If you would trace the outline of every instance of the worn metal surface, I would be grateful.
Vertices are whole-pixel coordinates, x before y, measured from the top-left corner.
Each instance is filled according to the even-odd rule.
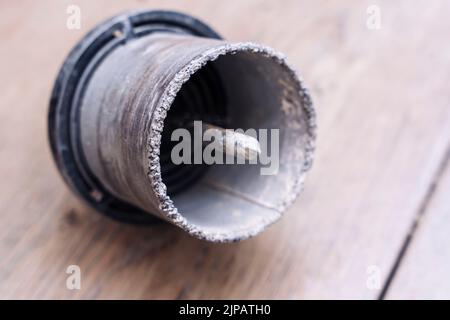
[[[206,24],[192,16],[173,11],[161,10],[138,10],[125,12],[108,19],[92,28],[72,49],[60,68],[56,81],[54,82],[48,112],[48,135],[53,157],[63,178],[70,188],[85,202],[97,211],[110,217],[123,222],[137,224],[153,224],[160,220],[137,207],[123,201],[106,190],[96,178],[89,168],[83,156],[79,132],[79,117],[80,105],[87,82],[95,69],[109,53],[119,46],[124,45],[134,39],[147,36],[151,33],[158,32],[181,34],[186,34],[215,39],[223,39]],[[223,99],[215,99],[216,110],[223,109]],[[180,174],[184,170],[170,168],[166,159],[161,159],[166,163],[165,168]],[[173,187],[172,181],[177,177],[171,176],[171,180],[166,181]],[[182,190],[183,184],[177,184],[177,188]],[[202,71],[194,77],[200,78]],[[216,86],[219,90],[216,76]]]
[[[28,1],[26,11],[22,1],[2,2],[3,56],[0,77],[2,81],[0,129],[2,133],[1,202],[0,297],[7,299],[222,299],[376,299],[381,292],[367,287],[367,266],[378,265],[381,271],[380,282],[383,288],[392,266],[400,264],[386,297],[434,297],[440,293],[448,293],[450,260],[438,248],[445,250],[442,235],[449,231],[448,210],[450,179],[437,174],[439,165],[444,159],[450,136],[450,117],[448,81],[450,70],[450,43],[446,41],[450,24],[446,16],[450,9],[450,1],[377,1],[382,11],[382,29],[370,30],[365,27],[367,5],[374,2],[354,1],[210,1],[136,1],[76,0],[69,2],[82,8],[82,30],[66,30],[63,20],[67,2],[50,0],[46,1]],[[317,106],[320,129],[313,169],[308,174],[304,192],[280,221],[258,236],[240,243],[217,245],[198,240],[165,224],[143,228],[112,222],[79,201],[64,184],[52,161],[48,146],[45,121],[48,110],[48,97],[57,73],[69,50],[98,22],[118,12],[143,7],[168,7],[189,13],[209,22],[229,39],[262,42],[282,51],[305,78]],[[82,268],[82,290],[67,290],[65,268],[74,263]],[[420,209],[422,219],[403,258],[398,256],[404,239],[411,236],[410,227],[416,220]],[[427,205],[421,206],[429,190],[435,190]],[[434,239],[439,246],[431,248]]]
[[[268,48],[249,43],[232,44],[222,41],[195,37],[154,33],[146,37],[132,41],[116,49],[98,66],[87,87],[81,109],[81,139],[85,157],[93,173],[112,194],[182,228],[194,236],[211,241],[235,241],[254,235],[279,218],[283,210],[293,201],[300,190],[306,170],[310,167],[313,149],[314,129],[314,114],[309,96],[292,70],[281,55]],[[172,196],[167,190],[161,170],[160,156],[161,142],[165,119],[180,90],[185,83],[189,84],[190,78],[207,65],[212,65],[218,74],[225,91],[229,125],[233,128],[280,128],[280,169],[278,174],[273,176],[260,176],[258,166],[211,166],[181,192]],[[192,170],[199,169],[193,165]]]

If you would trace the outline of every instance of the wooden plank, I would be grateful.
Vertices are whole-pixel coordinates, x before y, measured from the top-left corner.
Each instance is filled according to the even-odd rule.
[[[0,4],[0,31],[2,39],[0,69],[0,136],[0,175],[3,180],[0,189],[0,298],[377,298],[379,289],[367,286],[367,271],[372,264],[379,269],[381,284],[391,269],[404,239],[444,154],[450,134],[450,116],[448,84],[450,79],[450,44],[447,40],[450,23],[446,16],[450,5],[448,1],[379,1],[382,17],[380,31],[366,28],[366,9],[373,2],[353,1],[338,2],[316,1],[183,1],[115,2],[100,1],[25,1]],[[74,198],[63,184],[52,162],[46,140],[46,116],[49,93],[57,71],[67,52],[83,34],[97,22],[120,11],[137,7],[178,9],[202,18],[216,28],[228,39],[261,42],[285,53],[310,86],[318,111],[319,134],[315,165],[307,179],[305,192],[281,221],[256,238],[236,244],[216,245],[191,238],[173,227],[165,225],[144,228],[122,225],[97,215]],[[82,11],[82,29],[76,32],[66,29],[66,6],[70,3],[78,4]],[[82,289],[71,291],[66,289],[66,267],[72,264],[80,265],[82,273]]]
[[[416,229],[412,236],[412,240],[388,291],[387,299],[450,299],[450,283],[449,279],[450,261],[450,250],[448,250],[448,240],[450,224],[450,202],[449,198],[450,184],[450,164],[447,160],[447,165],[444,175],[436,182],[437,186],[432,198],[429,202],[425,211],[418,221]]]

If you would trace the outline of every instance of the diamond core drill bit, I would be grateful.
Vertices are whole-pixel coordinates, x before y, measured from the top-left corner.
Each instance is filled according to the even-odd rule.
[[[267,47],[247,42],[231,43],[224,40],[214,31],[199,20],[180,13],[167,11],[142,11],[122,14],[100,24],[92,30],[79,42],[66,59],[55,82],[49,109],[49,138],[53,156],[60,172],[71,189],[96,210],[121,221],[139,224],[149,224],[161,221],[170,222],[198,238],[216,242],[238,241],[255,235],[277,220],[296,198],[302,187],[306,171],[311,167],[315,141],[315,114],[308,91],[282,55]],[[214,164],[191,162],[177,163],[173,162],[173,152],[180,144],[172,138],[178,128],[194,131],[196,122],[201,123],[200,134],[215,136],[211,141],[223,155],[248,160],[245,164],[234,163]],[[204,140],[198,147],[194,142],[191,156],[202,155],[209,146]],[[273,132],[267,144],[261,141],[264,132]],[[272,161],[266,163],[258,162],[264,155]],[[253,129],[257,136],[248,134]]]

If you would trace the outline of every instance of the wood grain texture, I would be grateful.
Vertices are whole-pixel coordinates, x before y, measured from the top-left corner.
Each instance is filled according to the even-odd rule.
[[[381,291],[367,286],[367,268],[375,264],[381,272],[381,283],[386,280],[445,154],[450,135],[450,44],[448,40],[450,2],[446,1],[375,1],[381,8],[381,30],[368,30],[366,9],[374,1],[207,1],[30,1],[0,3],[0,71],[0,178],[0,298],[124,298],[128,299],[195,298],[359,298],[374,299]],[[57,72],[65,56],[78,39],[99,21],[124,10],[135,8],[164,8],[184,11],[205,20],[230,40],[259,42],[284,52],[310,88],[318,111],[318,144],[315,163],[307,179],[305,191],[281,221],[259,236],[241,243],[220,245],[199,241],[168,225],[160,225],[147,228],[128,226],[111,221],[93,212],[72,195],[63,183],[51,160],[46,133],[46,116],[50,91]],[[72,264],[80,265],[82,272],[82,289],[72,291],[65,289],[66,267]],[[76,31],[66,29],[66,6],[77,3],[82,9],[82,30]],[[449,204],[444,194],[443,206]]]
[[[449,279],[450,257],[450,251],[448,247],[448,242],[450,227],[450,172],[449,151],[443,174],[435,185],[436,190],[428,203],[426,209],[417,221],[417,226],[407,251],[388,291],[387,298],[392,299],[450,299],[450,283]]]

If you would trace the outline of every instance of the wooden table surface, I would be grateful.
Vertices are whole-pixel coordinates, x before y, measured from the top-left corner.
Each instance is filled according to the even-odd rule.
[[[260,1],[256,0],[234,1],[29,1],[0,2],[0,179],[0,298],[81,298],[170,299],[257,298],[298,299],[321,298],[450,298],[450,175],[449,154],[450,132],[450,40],[449,1],[316,1]],[[219,245],[198,240],[169,225],[134,227],[112,221],[92,211],[73,196],[61,179],[51,158],[46,135],[46,117],[50,91],[57,72],[67,53],[80,37],[98,22],[121,11],[138,8],[160,8],[180,10],[201,18],[230,40],[262,43],[285,53],[311,90],[318,115],[318,136],[315,163],[307,178],[304,192],[280,221],[256,237],[239,243]],[[81,30],[66,29],[66,7],[74,3],[81,8]],[[67,290],[68,265],[78,265],[81,270],[81,290]],[[368,8],[373,3],[381,10],[380,29],[367,28]]]

